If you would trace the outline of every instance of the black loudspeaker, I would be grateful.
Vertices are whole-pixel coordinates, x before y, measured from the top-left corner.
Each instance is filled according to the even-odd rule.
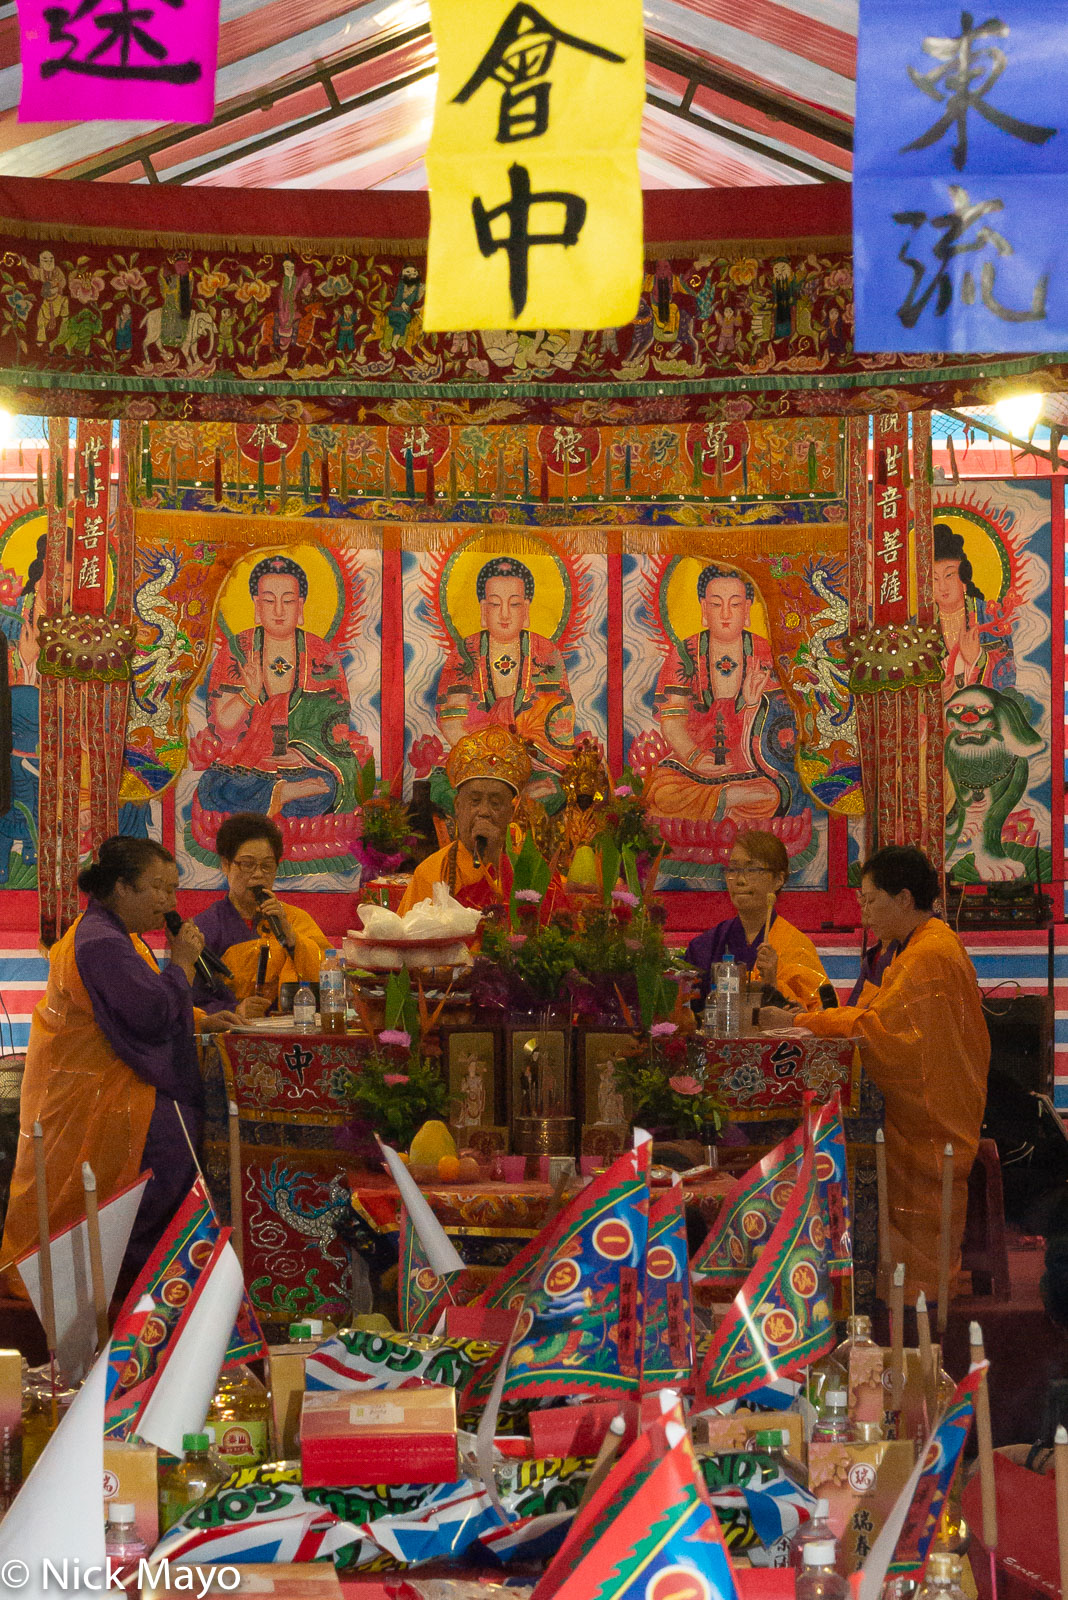
[[[992,995],[983,1007],[991,1042],[991,1069],[1010,1077],[1024,1090],[1044,1094],[1052,1094],[1053,1042],[1053,1019],[1051,1002],[1047,994],[1028,994],[1005,997],[1000,992]]]

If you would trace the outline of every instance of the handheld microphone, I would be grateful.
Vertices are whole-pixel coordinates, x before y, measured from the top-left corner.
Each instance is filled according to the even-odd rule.
[[[256,980],[256,990],[257,994],[261,993],[265,986],[270,954],[270,947],[265,941],[259,947]]]
[[[230,969],[216,956],[204,949],[196,959],[194,968],[204,984],[214,992],[218,992],[221,980],[229,980],[233,977]],[[175,910],[164,914],[165,927],[173,937],[179,933],[183,924],[183,919]]]
[[[818,992],[821,1003],[822,1009],[837,1009],[839,1004],[836,992],[832,983],[828,982],[820,986]]]
[[[278,942],[287,950],[291,948],[292,939],[287,936],[286,930],[280,918],[274,913],[264,913],[263,920],[267,923]],[[250,890],[258,906],[268,898],[268,892],[261,886],[257,885]]]

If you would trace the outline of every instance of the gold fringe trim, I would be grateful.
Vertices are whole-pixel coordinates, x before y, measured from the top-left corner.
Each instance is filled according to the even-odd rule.
[[[94,225],[71,225],[55,221],[0,218],[0,240],[3,236],[54,241],[60,248],[67,243],[94,243],[107,246],[193,250],[198,249],[297,255],[303,252],[350,257],[357,254],[371,255],[426,256],[427,239],[366,239],[340,235],[299,237],[219,234],[205,232],[142,230],[133,223],[120,228]]]
[[[849,533],[845,523],[781,524],[738,523],[728,527],[656,527],[561,525],[538,529],[523,525],[494,525],[482,528],[464,523],[388,523],[342,519],[236,515],[185,512],[136,511],[135,537],[151,542],[181,541],[247,547],[328,542],[347,548],[368,550],[399,549],[415,553],[439,553],[463,539],[469,549],[489,555],[537,555],[551,545],[570,555],[631,553],[637,555],[689,554],[729,561],[746,556],[846,554]]]
[[[142,230],[133,223],[123,227],[72,224],[0,217],[0,236],[50,241],[60,248],[71,243],[191,251],[205,249],[226,252],[251,252],[278,255],[312,255],[426,257],[427,239],[374,239],[335,235],[302,236],[217,234],[205,232]],[[838,252],[851,253],[853,243],[848,235],[784,238],[666,241],[644,240],[646,262],[661,256],[691,256],[716,260],[734,260]]]
[[[737,526],[724,528],[702,527],[623,528],[621,542],[623,553],[638,555],[683,554],[727,560],[748,556],[809,555],[820,553],[845,556],[848,548],[848,526],[843,523],[801,525],[791,524],[750,524],[740,520]]]

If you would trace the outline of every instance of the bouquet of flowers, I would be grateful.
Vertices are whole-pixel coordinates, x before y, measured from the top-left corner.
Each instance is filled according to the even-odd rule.
[[[620,1057],[614,1067],[615,1085],[630,1106],[634,1123],[652,1131],[682,1137],[707,1139],[722,1126],[724,1107],[704,1078],[703,1069],[699,1076],[689,1070],[687,1041],[674,1022],[662,1021],[653,1024],[644,1037],[636,1037],[632,1051]]]
[[[412,990],[408,971],[391,975],[386,992],[385,1027],[375,1035],[369,1049],[349,1076],[348,1095],[359,1121],[395,1148],[405,1150],[424,1121],[444,1119],[448,1104],[448,1089],[436,1062],[425,1058],[421,1045],[423,1004]]]
[[[409,811],[394,792],[394,786],[385,780],[377,780],[373,758],[361,768],[359,784],[362,824],[361,836],[352,852],[364,868],[367,879],[397,871],[411,860],[420,842],[414,832]]]

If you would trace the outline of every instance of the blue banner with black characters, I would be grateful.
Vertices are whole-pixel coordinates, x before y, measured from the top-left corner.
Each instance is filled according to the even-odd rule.
[[[854,172],[855,347],[859,351],[1027,352],[1068,350],[1068,281],[1061,219],[1068,203],[1068,103],[1064,89],[1068,58],[1068,2],[1057,0],[1038,7],[1021,0],[997,0],[973,13],[948,0],[861,0],[859,32]]]

